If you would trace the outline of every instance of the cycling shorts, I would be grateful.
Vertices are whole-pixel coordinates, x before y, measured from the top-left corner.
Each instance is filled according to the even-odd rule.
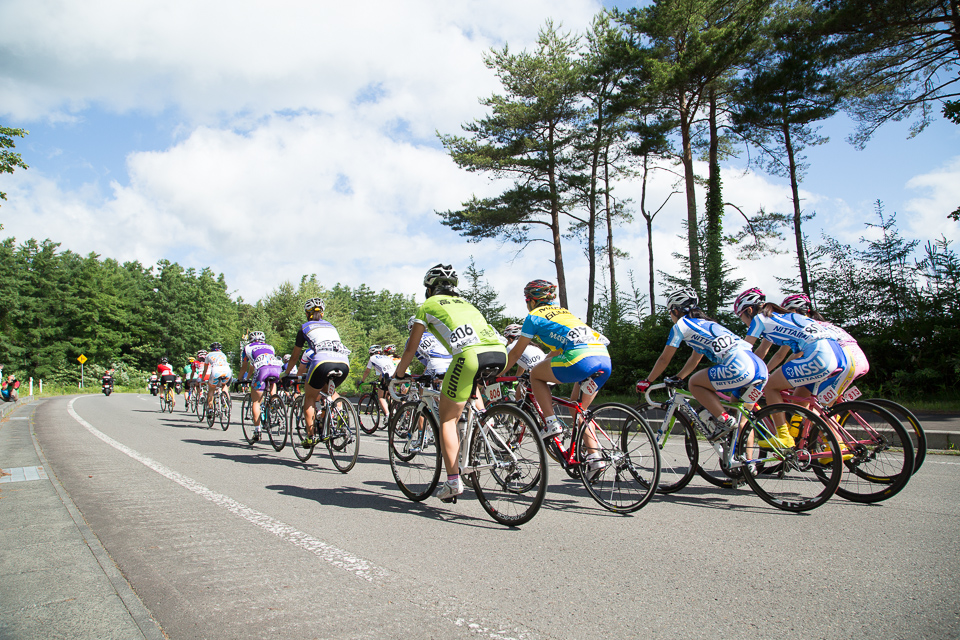
[[[384,374],[379,377],[377,384],[377,388],[383,392],[387,392],[390,382],[392,378],[389,374]]]
[[[264,390],[266,386],[266,379],[272,377],[279,378],[283,372],[283,368],[278,365],[268,365],[258,368],[251,383],[254,389],[259,390]]]
[[[479,371],[484,368],[498,366],[502,370],[506,365],[507,359],[506,350],[501,346],[494,346],[493,345],[464,350],[453,357],[451,365],[444,376],[442,387],[442,394],[457,403],[464,403],[469,399],[473,390],[474,382]]]
[[[209,377],[206,381],[209,384],[223,384],[228,382],[232,377],[232,372],[229,368],[213,369]]]
[[[176,380],[176,375],[164,375],[160,377],[160,384],[168,386],[175,384]]]
[[[802,356],[784,364],[781,369],[787,382],[794,387],[805,387],[816,395],[820,394],[818,387],[829,379],[843,372],[847,366],[847,361],[843,351],[836,341],[827,339],[818,341],[807,347]]]
[[[603,372],[594,379],[599,388],[608,380],[612,372],[612,365],[611,360],[605,348],[601,349],[591,346],[587,346],[568,350],[550,360],[552,373],[560,383],[574,383],[581,382],[591,377],[598,372]]]
[[[765,363],[754,352],[744,349],[738,349],[733,351],[719,363],[708,369],[708,378],[716,391],[731,391],[735,398],[739,398],[744,390],[752,386],[762,390],[768,380],[768,371]]]
[[[327,392],[329,383],[332,381],[335,387],[345,380],[349,374],[350,368],[348,364],[343,362],[317,360],[311,362],[306,378],[307,386]]]

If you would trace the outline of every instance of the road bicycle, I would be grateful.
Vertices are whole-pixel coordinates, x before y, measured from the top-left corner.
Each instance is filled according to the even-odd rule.
[[[479,380],[493,380],[501,367],[487,367],[480,370],[474,382],[470,398],[458,424],[460,443],[457,458],[461,478],[474,492],[483,509],[498,523],[510,526],[520,526],[530,521],[540,509],[545,496],[548,480],[547,453],[532,418],[515,405],[497,404],[489,406],[481,413],[474,406]],[[443,465],[438,414],[438,400],[440,392],[427,385],[419,388],[419,399],[406,401],[397,393],[396,386],[408,381],[392,380],[388,390],[392,398],[400,404],[395,418],[388,426],[388,450],[391,470],[400,490],[410,500],[421,502],[432,494],[438,485]],[[457,502],[455,496],[448,501]]]
[[[346,398],[341,396],[334,399],[327,393],[319,391],[314,422],[314,438],[307,443],[306,423],[303,410],[303,396],[298,396],[290,410],[288,419],[291,445],[297,458],[302,462],[306,462],[312,456],[315,446],[321,442],[325,444],[335,467],[343,473],[349,472],[354,466],[358,458],[360,439],[360,420],[352,403]]]
[[[378,382],[364,383],[360,386],[371,385],[371,390],[362,394],[358,401],[358,409],[362,418],[361,427],[366,434],[371,435],[379,429],[386,429],[395,416],[400,403],[393,399],[388,393],[385,398],[388,410],[387,414],[385,415],[377,394]]]
[[[649,416],[664,462],[658,492],[669,493],[680,490],[688,484],[695,473],[717,486],[733,487],[745,482],[765,502],[785,511],[802,512],[821,506],[837,491],[843,474],[843,466],[837,437],[824,421],[809,409],[793,404],[774,404],[752,412],[749,408],[759,398],[760,392],[754,388],[745,392],[740,400],[728,400],[722,403],[732,415],[739,418],[738,426],[726,434],[715,436],[691,405],[692,394],[680,388],[681,380],[668,378],[661,384],[651,386],[647,391],[640,412]],[[798,428],[795,447],[783,447],[776,438],[777,428],[772,417],[781,413]],[[653,401],[651,393],[666,389],[668,397],[664,402]],[[704,449],[708,454],[706,467],[701,462],[701,439],[705,441]],[[664,411],[663,417],[658,419],[649,412],[656,407]]]
[[[848,500],[861,503],[873,503],[891,498],[904,488],[912,475],[914,466],[914,455],[912,443],[906,429],[893,414],[876,404],[859,400],[845,400],[828,407],[821,403],[837,399],[833,392],[828,391],[825,397],[796,395],[785,391],[781,394],[785,401],[807,407],[830,426],[837,436],[840,444],[845,472],[836,494]],[[845,394],[841,399],[855,397],[858,393],[851,395]]]
[[[578,402],[554,396],[552,400],[555,415],[563,426],[563,433],[545,439],[546,451],[566,472],[570,477],[580,479],[587,491],[596,502],[608,510],[619,513],[629,513],[639,510],[651,500],[659,483],[660,459],[656,439],[649,425],[639,413],[623,404],[607,403],[586,409]],[[496,384],[515,383],[521,386],[521,399],[517,401],[502,396],[501,388],[489,385],[485,391],[492,402],[514,403],[536,419],[541,436],[545,429],[545,418],[529,386],[529,377],[525,375],[497,377]],[[595,474],[584,472],[587,453],[592,451],[599,456],[600,472]],[[566,408],[572,418],[564,421],[558,408]],[[588,445],[591,440],[600,447]]]
[[[185,411],[189,413],[195,413],[197,409],[197,399],[200,389],[200,383],[193,379],[186,380],[187,393],[185,399]]]
[[[232,399],[229,393],[224,387],[217,385],[214,390],[213,407],[213,412],[206,412],[206,419],[208,427],[211,428],[218,419],[222,430],[226,431],[230,424],[232,404]],[[206,402],[203,409],[206,410]]]
[[[160,412],[168,412],[172,413],[174,408],[174,396],[172,388],[172,384],[163,384],[160,393]]]
[[[195,393],[196,399],[194,410],[196,413],[197,418],[200,422],[204,421],[206,413],[206,397],[205,384],[201,383]]]
[[[288,423],[285,403],[279,393],[269,394],[266,390],[261,398],[260,408],[261,434],[266,434],[274,450],[278,452],[282,451],[286,444],[288,436]],[[244,394],[241,404],[241,424],[244,436],[249,445],[253,445],[257,440],[254,436],[256,429],[253,421],[252,396],[249,391]],[[278,382],[278,377],[268,377],[265,381],[265,389],[269,389]],[[242,386],[248,386],[252,383],[248,380],[245,380],[238,383]]]

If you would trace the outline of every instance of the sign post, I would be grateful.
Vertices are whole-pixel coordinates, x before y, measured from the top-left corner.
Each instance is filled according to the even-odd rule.
[[[78,361],[81,365],[81,375],[80,388],[83,388],[83,366],[87,359],[82,353],[77,359]]]

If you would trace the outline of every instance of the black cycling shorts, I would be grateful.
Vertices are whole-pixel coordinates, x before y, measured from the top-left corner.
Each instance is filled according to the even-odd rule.
[[[336,387],[346,379],[349,374],[350,369],[348,364],[337,362],[322,362],[315,367],[311,373],[307,383],[312,388],[326,391],[328,385],[331,379]]]
[[[175,384],[176,380],[176,375],[163,375],[160,379],[161,385],[171,385]]]

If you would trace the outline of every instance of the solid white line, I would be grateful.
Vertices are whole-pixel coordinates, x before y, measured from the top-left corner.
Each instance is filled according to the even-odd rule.
[[[222,494],[217,493],[186,476],[174,471],[115,440],[98,430],[78,415],[73,406],[77,398],[73,398],[68,404],[68,413],[96,437],[118,450],[185,488],[259,527],[317,556],[323,560],[370,582],[376,582],[390,576],[388,571],[350,553],[330,545],[283,522],[257,511]]]

